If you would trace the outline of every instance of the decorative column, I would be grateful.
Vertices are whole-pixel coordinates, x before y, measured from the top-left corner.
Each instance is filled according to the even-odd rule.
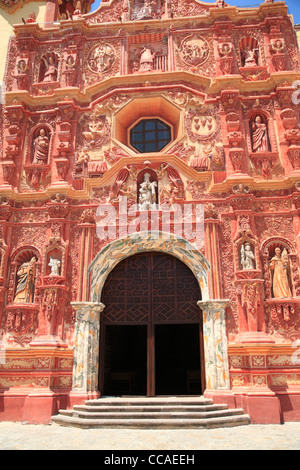
[[[225,309],[229,302],[229,300],[207,300],[205,301],[198,301],[197,303],[203,314],[203,327],[204,349],[205,360],[206,380],[206,388],[209,390],[229,390],[230,386],[226,331],[225,320]]]
[[[213,204],[210,203],[205,205],[204,213],[205,215],[205,241],[206,243],[205,250],[208,262],[213,269],[215,274],[209,276],[209,281],[210,297],[217,299],[222,299],[222,280],[220,276],[221,270],[220,264],[219,243],[219,231],[220,221],[216,210]]]
[[[80,218],[78,225],[81,229],[80,244],[79,273],[78,284],[78,298],[79,302],[85,302],[88,298],[88,267],[91,262],[93,258],[94,248],[93,234],[94,234],[96,227],[94,210],[90,209],[85,209]]]
[[[73,370],[73,376],[72,393],[88,398],[95,398],[99,397],[98,384],[99,354],[100,316],[106,305],[101,303],[85,302],[71,303],[76,312],[75,331]]]

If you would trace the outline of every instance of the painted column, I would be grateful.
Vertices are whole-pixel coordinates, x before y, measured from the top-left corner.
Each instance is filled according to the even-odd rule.
[[[229,302],[228,300],[208,300],[197,302],[203,314],[203,328],[204,350],[205,360],[206,382],[206,388],[210,390],[227,390],[230,388],[227,343],[225,320],[225,309]]]
[[[78,298],[79,302],[83,302],[88,300],[88,289],[87,291],[88,283],[88,267],[91,262],[93,257],[94,243],[93,241],[94,237],[95,227],[96,227],[93,214],[90,214],[90,210],[85,210],[81,217],[82,222],[77,225],[82,229],[80,241],[80,250],[78,286]]]
[[[217,299],[222,299],[222,284],[220,276],[221,270],[220,265],[219,242],[219,225],[220,223],[219,219],[214,218],[205,219],[205,233],[206,247],[207,259],[210,265],[214,269],[214,273],[209,276],[210,298]]]
[[[72,391],[84,393],[94,392],[98,392],[98,379],[99,355],[100,314],[105,308],[103,303],[83,302],[71,303],[76,312],[75,331],[75,341],[73,367],[73,378]]]

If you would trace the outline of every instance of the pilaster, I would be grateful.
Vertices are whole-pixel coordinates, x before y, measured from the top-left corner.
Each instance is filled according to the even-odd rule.
[[[197,303],[203,314],[203,327],[204,349],[205,360],[206,380],[207,389],[214,390],[229,390],[230,386],[226,331],[225,322],[225,309],[229,302],[228,300],[208,300],[206,301],[198,301]]]
[[[76,312],[75,329],[75,341],[73,369],[73,377],[72,392],[85,393],[94,392],[98,392],[98,375],[99,353],[100,318],[105,305],[101,303],[85,302],[71,303]]]

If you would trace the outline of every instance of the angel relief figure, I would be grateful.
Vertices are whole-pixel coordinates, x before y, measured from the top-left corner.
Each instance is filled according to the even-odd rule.
[[[283,298],[292,297],[291,288],[291,270],[287,251],[285,248],[281,251],[281,247],[275,247],[275,256],[271,258],[270,265],[270,272],[272,284],[273,296],[275,298]]]

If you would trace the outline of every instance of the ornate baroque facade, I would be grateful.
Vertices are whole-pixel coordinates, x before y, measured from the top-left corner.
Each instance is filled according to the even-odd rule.
[[[99,10],[88,14],[90,4],[59,11],[55,2],[47,1],[45,26],[36,23],[34,15],[15,25],[9,44],[5,72],[5,103],[1,117],[0,204],[0,419],[47,422],[57,410],[100,395],[105,388],[105,344],[101,338],[110,325],[146,325],[153,334],[152,324],[181,324],[199,322],[201,334],[201,393],[234,407],[241,405],[256,423],[275,423],[300,419],[300,239],[300,152],[299,101],[295,84],[300,76],[297,37],[285,3],[267,0],[256,8],[238,8],[217,0],[215,4],[192,0],[176,1],[102,0]],[[141,253],[160,253],[179,260],[193,274],[199,294],[192,304],[187,299],[193,282],[187,283],[185,274],[173,284],[187,296],[176,294],[176,305],[171,312],[172,289],[166,280],[169,299],[151,297],[151,309],[143,309],[143,269],[131,285],[121,269],[123,261]],[[155,384],[148,371],[147,395],[156,394]],[[160,271],[171,268],[161,260]],[[120,307],[126,296],[126,311]]]

